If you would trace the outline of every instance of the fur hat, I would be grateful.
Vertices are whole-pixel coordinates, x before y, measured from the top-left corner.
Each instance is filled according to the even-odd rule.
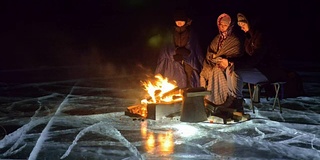
[[[247,19],[242,13],[238,13],[237,16],[237,21],[239,22],[243,22],[248,24],[248,20]]]

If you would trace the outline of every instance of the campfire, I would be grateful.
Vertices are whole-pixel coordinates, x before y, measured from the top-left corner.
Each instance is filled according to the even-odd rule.
[[[175,81],[169,82],[168,78],[163,78],[162,75],[158,74],[156,76],[155,74],[156,81],[154,82],[149,81],[145,82],[142,82],[144,88],[147,92],[148,94],[146,99],[141,100],[141,104],[160,103],[171,102],[182,101],[182,97],[181,90],[176,86]]]
[[[153,80],[143,81],[141,82],[143,86],[145,91],[147,92],[145,98],[141,100],[140,104],[128,107],[125,113],[126,115],[140,117],[147,118],[148,116],[148,112],[150,112],[150,106],[155,106],[158,104],[162,105],[165,104],[181,103],[183,98],[181,89],[176,85],[175,81],[169,81],[169,79],[159,74],[156,74],[154,82]],[[151,111],[155,113],[155,110]]]

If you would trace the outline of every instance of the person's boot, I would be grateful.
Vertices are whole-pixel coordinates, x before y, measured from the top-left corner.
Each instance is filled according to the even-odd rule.
[[[241,121],[242,117],[244,113],[243,105],[243,101],[242,97],[241,99],[234,98],[232,103],[229,107],[232,109],[234,109],[233,113],[232,111],[232,116],[231,118],[236,122]]]
[[[204,99],[204,103],[206,110],[207,114],[207,118],[208,117],[212,115],[216,112],[216,105],[210,101],[206,99]]]
[[[216,105],[210,101],[206,99],[204,99],[205,108],[206,108],[208,118],[210,116],[211,116],[225,117],[226,115],[225,116],[226,111],[221,108],[217,107],[217,105]]]
[[[220,107],[227,108],[231,108],[231,107],[234,102],[234,101],[236,98],[232,96],[228,96],[226,100],[223,104],[215,106],[219,108]]]
[[[245,113],[244,112],[244,110],[243,105],[244,101],[241,97],[241,99],[235,99],[233,104],[234,110],[235,108],[237,112]]]

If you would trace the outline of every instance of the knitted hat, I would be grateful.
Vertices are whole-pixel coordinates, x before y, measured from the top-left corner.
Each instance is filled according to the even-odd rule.
[[[242,13],[238,13],[237,16],[238,23],[239,22],[243,22],[248,24],[248,20],[246,18]]]
[[[173,19],[175,20],[173,21],[187,21],[188,19],[187,13],[183,10],[176,10],[174,13]]]
[[[222,14],[218,17],[217,22],[218,24],[221,23],[225,24],[230,25],[231,21],[231,18],[228,14],[224,13]]]

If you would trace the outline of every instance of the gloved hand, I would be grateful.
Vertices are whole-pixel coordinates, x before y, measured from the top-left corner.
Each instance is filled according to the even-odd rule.
[[[173,55],[174,60],[177,61],[182,61],[183,60],[183,56],[180,54],[177,54]]]
[[[191,51],[188,49],[184,47],[179,47],[175,50],[176,54],[180,54],[184,57],[188,57],[190,55]]]

